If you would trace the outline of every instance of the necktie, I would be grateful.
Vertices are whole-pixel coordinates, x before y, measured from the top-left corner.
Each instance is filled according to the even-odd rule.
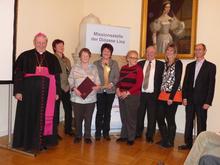
[[[150,60],[146,69],[145,76],[143,84],[143,88],[145,91],[148,87],[149,82],[149,78],[151,66],[151,62]]]

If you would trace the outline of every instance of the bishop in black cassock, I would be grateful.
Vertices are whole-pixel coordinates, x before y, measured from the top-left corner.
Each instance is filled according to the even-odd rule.
[[[24,52],[20,55],[16,61],[15,65],[14,76],[14,94],[17,100],[18,100],[17,105],[15,123],[14,127],[13,146],[15,148],[21,149],[26,151],[37,152],[43,149],[46,149],[46,146],[55,145],[57,144],[57,128],[55,118],[56,114],[54,104],[59,95],[60,91],[60,81],[59,77],[61,70],[59,63],[56,57],[52,54],[46,50],[47,40],[46,35],[40,33],[35,36],[34,43],[36,49],[29,50]]]

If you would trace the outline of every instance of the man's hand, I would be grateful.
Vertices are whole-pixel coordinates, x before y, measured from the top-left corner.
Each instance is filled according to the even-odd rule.
[[[187,106],[187,99],[183,99],[182,104],[185,106]]]
[[[60,99],[59,98],[59,95],[56,95],[56,100]]]
[[[203,109],[208,110],[208,108],[211,106],[208,104],[204,104],[203,107]]]
[[[22,101],[22,94],[21,93],[17,93],[15,96],[16,99],[20,101]]]

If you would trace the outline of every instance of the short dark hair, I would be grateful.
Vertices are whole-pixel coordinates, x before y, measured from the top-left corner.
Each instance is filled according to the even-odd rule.
[[[90,58],[91,56],[91,51],[87,48],[82,48],[79,53],[79,57],[80,59],[83,52],[90,54],[89,55]]]
[[[108,43],[104,43],[101,47],[101,58],[102,56],[103,51],[106,47],[109,51],[110,50],[112,56],[112,54],[114,49],[112,45]]]
[[[56,39],[52,42],[52,46],[54,53],[56,50],[55,49],[56,45],[62,43],[64,46],[64,41],[60,39]]]
[[[203,43],[199,43],[195,45],[195,47],[199,45],[201,45],[205,51],[206,49],[206,45]]]

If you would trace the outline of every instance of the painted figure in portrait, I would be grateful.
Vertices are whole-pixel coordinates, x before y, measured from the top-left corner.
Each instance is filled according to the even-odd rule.
[[[171,8],[172,6],[171,2],[170,0],[166,0],[162,2],[162,11],[159,17],[154,20],[150,23],[150,29],[152,33],[152,41],[156,48],[159,53],[164,53],[167,46],[167,45],[178,41],[178,39],[183,37],[184,36],[184,32],[185,26],[184,22],[179,20],[175,15]]]

